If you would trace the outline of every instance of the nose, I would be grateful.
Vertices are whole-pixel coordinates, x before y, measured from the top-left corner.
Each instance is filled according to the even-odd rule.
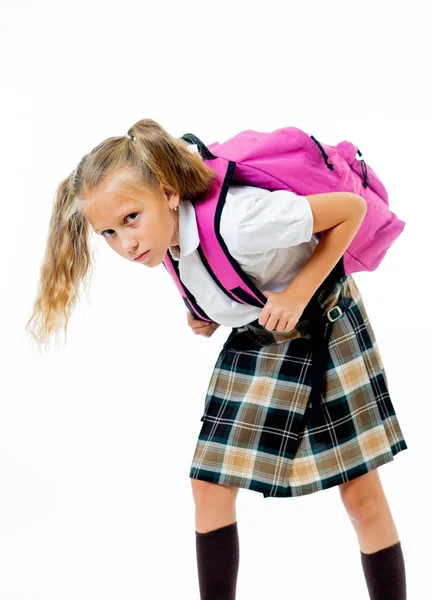
[[[138,243],[136,239],[134,237],[130,236],[131,237],[126,236],[126,237],[122,239],[122,241],[121,246],[124,253],[127,254],[135,253],[138,247]]]

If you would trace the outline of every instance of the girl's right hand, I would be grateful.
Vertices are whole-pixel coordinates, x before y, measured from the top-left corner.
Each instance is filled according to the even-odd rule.
[[[187,322],[194,332],[194,333],[198,335],[202,335],[206,337],[210,337],[219,326],[219,324],[215,322],[209,323],[205,321],[195,318],[192,312],[188,310],[187,313]]]

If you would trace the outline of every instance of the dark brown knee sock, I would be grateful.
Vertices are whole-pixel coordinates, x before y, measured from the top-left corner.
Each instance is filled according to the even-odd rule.
[[[373,553],[367,554],[360,552],[362,565],[365,576],[370,598],[372,600],[406,600],[406,579],[404,559],[400,540],[396,544]]]
[[[239,541],[237,525],[237,521],[229,525],[204,533],[196,532],[196,546],[200,596],[201,600],[235,600],[237,580],[239,565]]]

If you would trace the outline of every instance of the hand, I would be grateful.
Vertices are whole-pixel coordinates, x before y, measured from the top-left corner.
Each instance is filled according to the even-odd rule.
[[[220,324],[213,322],[209,323],[205,321],[195,318],[192,312],[188,310],[187,313],[187,322],[191,327],[195,334],[202,335],[206,337],[210,337],[219,326]]]
[[[292,330],[298,322],[308,302],[289,291],[289,287],[281,292],[273,292],[265,290],[262,292],[268,299],[260,315],[258,322],[270,331],[275,330],[280,332]]]

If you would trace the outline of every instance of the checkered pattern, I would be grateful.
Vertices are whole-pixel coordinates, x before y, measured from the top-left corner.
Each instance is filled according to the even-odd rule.
[[[387,379],[374,333],[357,286],[351,275],[322,289],[317,297],[322,310],[330,310],[343,296],[354,299],[341,317],[333,322],[329,340],[327,369],[324,375],[326,389],[321,398],[321,413],[315,417],[310,411],[311,373],[311,341],[309,320],[303,317],[290,332],[268,331],[256,321],[239,328],[233,328],[218,357],[208,386],[202,422],[190,469],[190,477],[224,485],[250,489],[262,493],[264,497],[288,497],[305,495],[341,484],[393,460],[395,455],[407,448],[389,393]]]

